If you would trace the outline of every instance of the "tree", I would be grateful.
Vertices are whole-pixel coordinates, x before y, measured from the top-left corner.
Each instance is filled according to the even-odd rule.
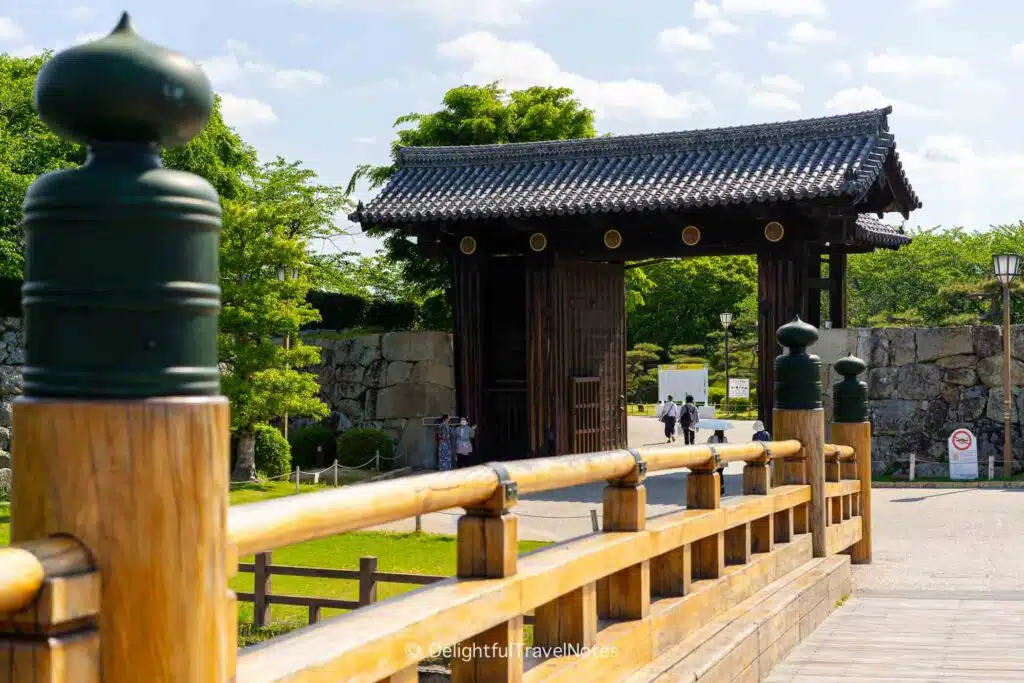
[[[583,107],[569,88],[535,87],[508,93],[495,82],[484,86],[463,85],[449,90],[443,97],[441,110],[427,114],[410,113],[396,120],[395,126],[414,125],[398,131],[397,138],[392,144],[392,163],[384,166],[362,165],[357,168],[348,186],[348,192],[352,194],[359,179],[367,179],[371,191],[384,185],[396,169],[398,150],[405,146],[440,146],[542,141],[595,137],[594,111]],[[400,267],[402,275],[424,302],[424,310],[436,312],[426,324],[432,327],[450,327],[451,315],[449,303],[451,282],[450,264],[446,261],[424,258],[406,232],[400,229],[380,229],[371,226],[367,231],[369,235],[383,238],[386,257]]]
[[[221,242],[221,278],[223,309],[220,319],[219,354],[223,369],[222,386],[232,405],[232,428],[238,438],[234,480],[249,480],[255,475],[254,448],[254,426],[284,414],[322,418],[328,414],[327,406],[319,400],[319,386],[315,374],[301,370],[319,363],[319,348],[303,344],[298,330],[305,324],[319,320],[319,312],[306,302],[306,295],[321,273],[322,264],[310,252],[311,241],[337,235],[334,217],[345,204],[344,193],[337,188],[318,185],[313,172],[279,158],[261,167],[239,199],[223,200],[223,228]],[[288,336],[289,349],[280,343]]]
[[[664,349],[654,344],[646,343],[639,343],[626,352],[626,380],[628,401],[642,403],[647,388],[658,383],[657,367],[649,367],[657,364]]]
[[[34,84],[39,71],[52,54],[47,53],[23,59],[0,53],[0,277],[21,278],[24,264],[22,231],[20,226],[24,196],[30,184],[41,174],[56,170],[75,167],[85,162],[86,150],[82,145],[61,139],[38,117],[34,105]],[[257,168],[256,152],[223,121],[218,96],[208,124],[199,135],[183,147],[162,152],[166,167],[196,173],[211,182],[223,198],[234,199],[246,190],[246,180]]]

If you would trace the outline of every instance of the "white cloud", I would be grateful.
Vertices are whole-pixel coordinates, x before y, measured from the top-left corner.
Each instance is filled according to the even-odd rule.
[[[695,0],[693,10],[694,19],[705,21],[711,21],[720,18],[721,14],[721,9],[707,0]]]
[[[1024,57],[1024,41],[1016,44],[1011,48],[1011,55],[1016,58],[1020,58]]]
[[[924,11],[939,9],[945,9],[951,7],[953,3],[953,0],[912,0],[912,5],[915,10]]]
[[[11,50],[6,51],[13,57],[24,58],[32,57],[40,54],[44,51],[42,49],[30,44],[27,44]]]
[[[327,82],[327,76],[319,71],[303,69],[285,69],[248,59],[243,61],[236,53],[231,52],[201,61],[201,66],[213,84],[217,87],[237,84],[254,77],[266,83],[273,88],[283,90],[299,90],[306,87],[321,86]],[[234,47],[245,47],[240,42]]]
[[[714,35],[732,35],[740,32],[739,26],[725,19],[713,19],[708,22],[705,27],[705,31],[709,34]]]
[[[762,91],[751,94],[748,99],[748,104],[753,107],[761,109],[787,111],[796,112],[800,110],[800,106],[798,102],[786,95],[779,93]]]
[[[356,144],[375,144],[377,141],[376,137],[372,136],[364,136],[360,137],[352,138],[352,142]]]
[[[836,32],[830,29],[820,28],[807,21],[803,21],[794,25],[791,29],[788,35],[790,40],[797,43],[809,43],[834,41],[837,37]]]
[[[663,30],[658,36],[657,42],[660,49],[666,52],[672,52],[690,50],[710,50],[713,46],[709,36],[695,33],[685,26],[680,26],[675,28]]]
[[[774,41],[770,41],[765,44],[769,51],[780,53],[794,53],[799,52],[801,48],[797,45],[792,43],[782,43]]]
[[[824,104],[826,109],[838,113],[850,113],[892,106],[895,114],[917,117],[934,118],[942,115],[920,106],[885,96],[881,91],[871,86],[861,86],[840,90]]]
[[[803,86],[793,78],[785,74],[779,74],[772,76],[766,76],[762,77],[762,84],[766,87],[773,91],[782,91],[794,93],[798,93],[803,91]]]
[[[24,33],[22,28],[11,18],[4,16],[0,16],[0,42],[12,42],[22,39]]]
[[[720,67],[714,78],[716,84],[722,87],[733,89],[738,89],[744,86],[744,82],[743,76],[739,73],[731,71],[725,68]]]
[[[244,126],[277,122],[277,117],[270,105],[257,99],[243,97],[224,92],[220,93],[222,114],[227,123],[232,126]]]
[[[721,8],[726,14],[745,15],[770,14],[781,17],[794,17],[799,16],[818,17],[826,15],[824,0],[721,0]]]
[[[77,6],[70,9],[68,13],[69,17],[76,20],[82,20],[92,16],[92,10],[87,6]]]
[[[530,9],[537,5],[537,0],[293,0],[298,6],[333,8],[346,10],[406,12],[422,14],[441,23],[448,24],[465,24],[495,26],[518,24],[524,22]]]
[[[853,69],[849,62],[842,60],[838,60],[828,65],[828,71],[842,78],[850,78],[852,75]]]
[[[956,77],[968,75],[968,66],[962,59],[955,57],[945,57],[933,55],[909,55],[889,52],[880,54],[870,54],[865,61],[865,67],[869,73],[890,75],[903,77],[930,76]]]
[[[71,42],[69,46],[73,46],[95,41],[105,37],[109,34],[102,32],[91,32],[88,33],[77,35]]]
[[[633,79],[600,81],[592,78],[562,70],[550,54],[528,42],[502,40],[487,32],[477,31],[438,45],[438,51],[441,56],[465,65],[461,77],[466,83],[481,83],[500,81],[505,88],[515,89],[537,85],[565,86],[573,89],[582,102],[591,107],[601,116],[622,119],[645,119],[676,120],[688,118],[698,112],[712,108],[709,101],[699,94],[689,92],[669,93],[660,84]]]

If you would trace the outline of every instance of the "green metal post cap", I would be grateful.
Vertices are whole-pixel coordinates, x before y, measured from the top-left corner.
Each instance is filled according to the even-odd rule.
[[[816,328],[804,322],[797,316],[793,321],[780,327],[777,332],[777,338],[781,345],[789,349],[789,353],[777,356],[775,363],[775,408],[791,410],[811,410],[821,408],[821,363],[819,357],[806,353],[806,348],[818,340],[819,336]]]
[[[42,118],[60,135],[89,144],[89,157],[82,167],[48,173],[37,178],[26,194],[23,208],[26,251],[26,273],[22,293],[25,327],[24,393],[28,396],[100,399],[219,394],[220,382],[217,353],[217,324],[220,307],[219,260],[220,202],[214,187],[200,176],[163,168],[158,146],[183,144],[202,130],[213,108],[213,90],[197,66],[183,57],[138,38],[125,14],[112,34],[102,39],[61,52],[46,63],[36,81],[36,102]]]
[[[867,421],[868,417],[867,398],[867,384],[857,379],[857,375],[863,373],[867,367],[864,361],[851,354],[835,362],[833,368],[845,378],[833,387],[833,421],[839,423],[859,423]]]
[[[72,47],[56,55],[43,66],[37,78],[35,90],[36,107],[42,120],[61,136],[85,144],[97,142],[146,142],[168,147],[182,146],[204,128],[213,109],[213,93],[209,81],[198,65],[180,55],[143,39],[136,34],[128,14],[124,13],[119,23],[109,35],[99,40]]]

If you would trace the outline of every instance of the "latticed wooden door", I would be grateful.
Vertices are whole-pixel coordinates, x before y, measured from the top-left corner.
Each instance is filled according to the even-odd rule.
[[[573,377],[572,382],[572,418],[573,424],[572,453],[586,453],[600,450],[601,425],[600,394],[601,383],[599,377]]]

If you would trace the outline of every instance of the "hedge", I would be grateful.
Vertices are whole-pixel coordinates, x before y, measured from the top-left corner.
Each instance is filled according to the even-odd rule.
[[[380,471],[392,470],[393,462],[394,445],[390,435],[380,430],[368,428],[354,428],[342,433],[337,440],[337,457],[339,464],[348,467],[373,467],[372,461],[378,453],[380,457]]]

